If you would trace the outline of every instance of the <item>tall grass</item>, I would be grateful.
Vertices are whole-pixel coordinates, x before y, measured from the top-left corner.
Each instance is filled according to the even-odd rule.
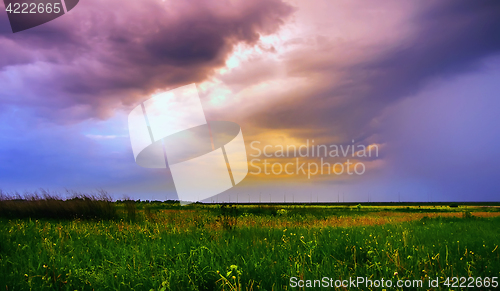
[[[237,224],[225,229],[218,220],[222,212],[217,210],[149,210],[152,219],[136,208],[136,221],[116,220],[87,221],[83,220],[59,221],[40,219],[0,220],[0,288],[11,290],[290,290],[290,278],[319,279],[325,276],[336,279],[343,279],[353,276],[392,279],[420,279],[425,280],[450,276],[500,277],[500,259],[499,254],[500,216],[483,218],[458,212],[454,217],[443,217],[435,213],[422,215],[403,213],[403,218],[412,215],[418,220],[399,223],[372,224],[368,217],[382,215],[401,217],[398,213],[385,213],[362,214],[355,209],[351,217],[338,217],[334,214],[307,215],[304,209],[298,214],[291,211],[277,211],[277,215],[253,214],[245,211],[238,213]],[[341,219],[357,226],[338,227],[320,224],[320,222]],[[354,224],[358,220],[367,224]]]
[[[125,200],[124,202],[126,207],[127,215],[128,220],[131,222],[135,222],[136,220],[137,215],[136,214],[136,208],[135,201],[133,200]],[[148,212],[149,212],[150,215],[150,209]]]
[[[45,190],[41,190],[33,193],[26,193],[22,196],[17,193],[11,194],[5,193],[0,190],[0,217],[12,219],[15,218],[29,218],[68,219],[113,219],[117,217],[116,209],[109,195],[104,191],[99,191],[95,194],[86,194],[75,192],[68,192],[70,198],[64,200],[56,193],[51,193]]]

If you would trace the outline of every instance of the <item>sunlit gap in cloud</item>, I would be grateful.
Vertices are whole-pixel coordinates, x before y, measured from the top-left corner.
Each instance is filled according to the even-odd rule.
[[[232,53],[228,56],[224,67],[217,69],[212,77],[198,85],[201,95],[204,97],[208,107],[232,107],[237,100],[243,101],[248,98],[252,98],[254,102],[259,102],[255,99],[270,99],[262,96],[270,97],[277,94],[270,94],[289,86],[286,74],[286,64],[284,61],[284,54],[291,50],[285,43],[293,36],[293,31],[290,26],[285,26],[278,32],[271,35],[261,36],[257,44],[252,45],[241,43],[235,46]],[[268,78],[269,73],[264,66],[272,64],[273,69],[271,78]],[[267,78],[260,78],[254,75],[262,75],[264,72]],[[252,97],[253,96],[259,96],[259,98]]]

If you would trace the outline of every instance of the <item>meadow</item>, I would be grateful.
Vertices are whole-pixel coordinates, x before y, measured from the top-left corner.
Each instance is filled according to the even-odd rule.
[[[320,280],[325,277],[335,280],[348,280],[357,277],[373,280],[422,280],[423,286],[417,290],[459,290],[442,284],[447,277],[500,277],[500,210],[496,207],[457,205],[392,206],[384,205],[249,205],[218,205],[196,204],[182,207],[175,203],[122,201],[99,204],[103,211],[110,211],[105,218],[89,215],[70,218],[28,218],[39,210],[32,204],[26,213],[22,212],[10,201],[0,220],[0,288],[7,290],[317,290],[321,288],[290,287],[299,280]],[[393,286],[389,289],[363,286],[358,290],[407,290],[411,288]],[[441,281],[438,287],[428,287],[428,280],[437,278]],[[84,211],[85,206],[70,206]],[[343,290],[353,290],[353,287],[339,287]]]

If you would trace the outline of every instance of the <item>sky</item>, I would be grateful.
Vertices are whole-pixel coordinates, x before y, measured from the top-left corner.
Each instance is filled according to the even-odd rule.
[[[134,162],[127,121],[130,111],[156,94],[195,82],[207,120],[231,121],[240,125],[245,142],[250,172],[244,180],[231,189],[205,201],[341,202],[394,201],[499,201],[500,143],[500,2],[492,0],[470,1],[444,1],[276,0],[199,0],[177,1],[163,0],[119,1],[82,0],[72,11],[50,22],[22,32],[12,33],[6,12],[0,12],[0,187],[1,191],[22,193],[43,189],[61,193],[67,190],[86,192],[105,190],[115,199],[129,198],[147,200],[178,199],[170,170],[142,168]],[[340,156],[282,155],[279,149],[298,147],[314,149],[313,144],[339,149]],[[344,171],[338,174],[321,164],[327,162]],[[372,156],[358,154],[362,148],[375,150]],[[356,151],[354,155],[341,156],[347,147]],[[287,163],[291,163],[292,175],[283,171]],[[265,163],[275,164],[266,174]],[[306,170],[297,169],[304,162]]]

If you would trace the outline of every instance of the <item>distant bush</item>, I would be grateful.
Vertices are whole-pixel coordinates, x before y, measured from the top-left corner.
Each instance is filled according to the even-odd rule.
[[[451,208],[457,208],[459,205],[456,203],[452,203],[448,206]]]
[[[76,192],[68,192],[71,198],[64,200],[56,194],[52,194],[44,190],[27,193],[22,196],[17,193],[10,195],[5,193],[0,190],[0,217],[11,219],[20,218],[26,218],[73,219],[113,219],[117,217],[116,209],[108,194],[104,191],[100,191],[96,194],[84,194]]]
[[[268,215],[276,216],[277,214],[278,208],[275,206],[259,205],[258,207],[247,209],[247,212],[253,214],[253,215],[270,216]]]

